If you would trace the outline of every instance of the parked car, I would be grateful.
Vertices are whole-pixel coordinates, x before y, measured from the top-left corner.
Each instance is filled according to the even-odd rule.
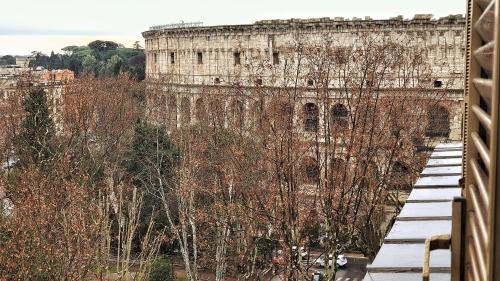
[[[340,268],[345,266],[347,263],[347,258],[342,254],[340,255],[338,255],[335,261],[335,266]],[[325,267],[326,261],[325,263],[325,259],[322,255],[322,257],[317,258],[314,263],[316,267]],[[329,262],[329,266],[333,265],[332,264],[332,260],[330,258]]]
[[[347,263],[347,258],[342,254],[341,254],[337,256],[336,262],[336,266],[338,267],[342,267],[346,265]]]
[[[325,259],[322,255],[321,257],[319,257],[315,260],[314,265],[318,267],[325,267]]]
[[[312,281],[322,281],[324,280],[324,276],[323,274],[319,272],[316,272],[312,274]]]
[[[277,256],[273,257],[271,261],[274,266],[278,266],[286,264],[285,263],[283,256]]]
[[[300,247],[300,251],[301,255],[302,258],[306,257],[308,255],[308,251],[303,247]]]

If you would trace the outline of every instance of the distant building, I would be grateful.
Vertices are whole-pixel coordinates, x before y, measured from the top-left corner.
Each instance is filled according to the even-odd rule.
[[[0,66],[0,76],[17,75],[18,75],[25,70],[25,69],[17,65],[4,65]]]
[[[32,57],[28,56],[20,56],[16,57],[16,65],[21,67],[25,68],[29,67],[30,62],[32,61]]]
[[[66,69],[62,69],[64,70],[50,70],[52,71],[46,70],[42,71],[42,73],[40,77],[40,81],[43,83],[44,82],[51,82],[49,81],[56,82],[68,82],[74,80],[75,76],[74,72],[70,70]]]
[[[50,71],[45,69],[38,69],[36,70],[16,66],[8,68],[0,68],[0,144],[9,134],[8,126],[20,121],[23,115],[21,99],[24,91],[23,87],[38,86],[42,86],[47,94],[47,99],[51,112],[52,117],[55,123],[57,132],[62,132],[63,93],[65,85],[74,79],[74,72],[70,70],[54,70]]]
[[[178,94],[169,101],[159,96],[149,98],[154,105],[158,99],[168,128],[183,127],[182,120],[187,124],[197,121],[196,105],[204,103],[203,90],[209,88],[214,92],[220,92],[232,85],[238,85],[243,92],[256,87],[294,87],[294,85],[283,85],[279,77],[294,59],[294,53],[289,51],[297,43],[319,44],[327,38],[339,45],[348,46],[367,33],[382,39],[387,38],[399,38],[410,40],[426,48],[431,69],[437,79],[430,82],[430,88],[448,88],[444,101],[452,105],[447,109],[441,106],[427,109],[428,117],[429,137],[438,136],[456,140],[461,140],[464,81],[463,78],[465,50],[465,18],[461,15],[453,15],[433,20],[432,15],[415,15],[414,19],[403,19],[401,16],[384,20],[335,18],[275,20],[264,20],[248,25],[202,26],[198,24],[186,24],[155,26],[142,33],[145,40],[146,68],[146,77],[148,81],[158,80],[172,86]],[[223,108],[231,108],[231,104],[242,103],[241,114],[246,117],[252,108],[252,99],[242,100],[229,92],[218,107]],[[307,103],[317,106],[313,97],[315,92],[310,90],[302,100],[297,102],[297,113]],[[311,78],[302,78],[296,81],[299,87],[313,88],[314,82]],[[331,79],[328,89],[333,95],[341,91],[335,80]],[[436,126],[435,119],[446,128],[438,133],[433,132]],[[330,103],[342,105],[346,101],[335,99]],[[326,124],[326,120],[319,119],[319,124]]]

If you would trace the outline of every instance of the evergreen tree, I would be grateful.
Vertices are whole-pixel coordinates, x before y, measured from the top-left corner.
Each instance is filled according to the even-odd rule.
[[[16,142],[16,146],[21,165],[31,163],[40,163],[50,159],[54,156],[53,145],[53,141],[55,134],[55,129],[54,122],[50,115],[45,91],[41,88],[34,88],[29,90],[28,94],[23,101],[23,106],[26,116],[22,122],[21,131],[17,137]]]
[[[106,74],[110,75],[114,75],[114,76],[118,75],[121,69],[123,64],[123,60],[117,55],[114,55],[107,61],[106,66]]]
[[[126,166],[128,172],[133,176],[134,184],[141,186],[151,184],[151,174],[158,166],[162,172],[163,177],[172,179],[179,157],[179,153],[178,149],[174,147],[164,127],[151,125],[139,119],[135,123],[135,132],[131,152],[131,156]]]
[[[62,68],[62,63],[61,56],[58,54],[56,54],[52,51],[48,61],[48,67],[47,67],[49,70],[60,69]]]
[[[139,237],[147,231],[149,217],[155,212],[156,229],[162,229],[166,224],[166,220],[165,213],[161,211],[163,207],[160,200],[155,196],[158,188],[172,188],[175,184],[175,171],[179,162],[180,154],[179,150],[173,145],[164,127],[152,125],[138,119],[135,125],[135,132],[133,141],[131,147],[130,154],[125,163],[125,167],[135,186],[144,191],[143,206],[141,212],[141,224],[138,229]],[[162,187],[160,185],[157,172],[159,169],[162,182]]]
[[[174,270],[172,264],[170,260],[166,258],[158,258],[153,262],[150,275],[148,280],[151,281],[174,281],[176,280]]]
[[[95,57],[91,55],[87,55],[83,60],[82,63],[83,71],[87,73],[96,73],[98,67],[97,66],[97,61]]]
[[[6,55],[1,57],[0,58],[0,65],[11,65],[16,64],[16,60],[15,57],[14,57],[10,55]]]

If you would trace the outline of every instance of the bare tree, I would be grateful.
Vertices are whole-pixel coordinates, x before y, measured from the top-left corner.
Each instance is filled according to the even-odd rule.
[[[246,57],[243,70],[224,74],[233,86],[219,87],[202,87],[196,102],[196,119],[186,118],[182,110],[192,113],[188,103],[181,104],[183,98],[177,91],[176,76],[167,74],[161,79],[149,82],[148,113],[151,122],[168,124],[168,131],[182,155],[173,185],[161,183],[163,168],[151,162],[153,178],[176,238],[179,242],[189,280],[198,280],[197,267],[215,270],[216,280],[224,280],[228,274],[236,274],[240,280],[256,280],[267,272],[272,250],[282,250],[282,276],[287,280],[309,280],[312,260],[300,252],[315,243],[323,250],[323,256],[335,256],[345,251],[361,249],[370,257],[377,251],[388,225],[401,206],[400,195],[406,191],[418,174],[427,156],[424,148],[434,141],[426,125],[433,122],[428,109],[437,105],[448,108],[444,98],[452,81],[440,89],[434,89],[432,82],[436,79],[424,48],[411,38],[390,39],[362,33],[353,43],[340,44],[327,37],[318,42],[308,42],[298,35],[290,48],[281,49],[278,61]],[[336,268],[327,266],[326,278],[333,281]],[[449,129],[443,128],[437,135],[445,137]],[[262,241],[269,241],[263,251]],[[240,77],[249,77],[247,82]]]

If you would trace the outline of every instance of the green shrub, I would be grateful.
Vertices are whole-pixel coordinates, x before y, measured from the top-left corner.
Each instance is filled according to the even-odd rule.
[[[153,262],[151,272],[149,277],[149,281],[176,281],[174,272],[173,267],[169,259],[165,258],[158,258]]]

